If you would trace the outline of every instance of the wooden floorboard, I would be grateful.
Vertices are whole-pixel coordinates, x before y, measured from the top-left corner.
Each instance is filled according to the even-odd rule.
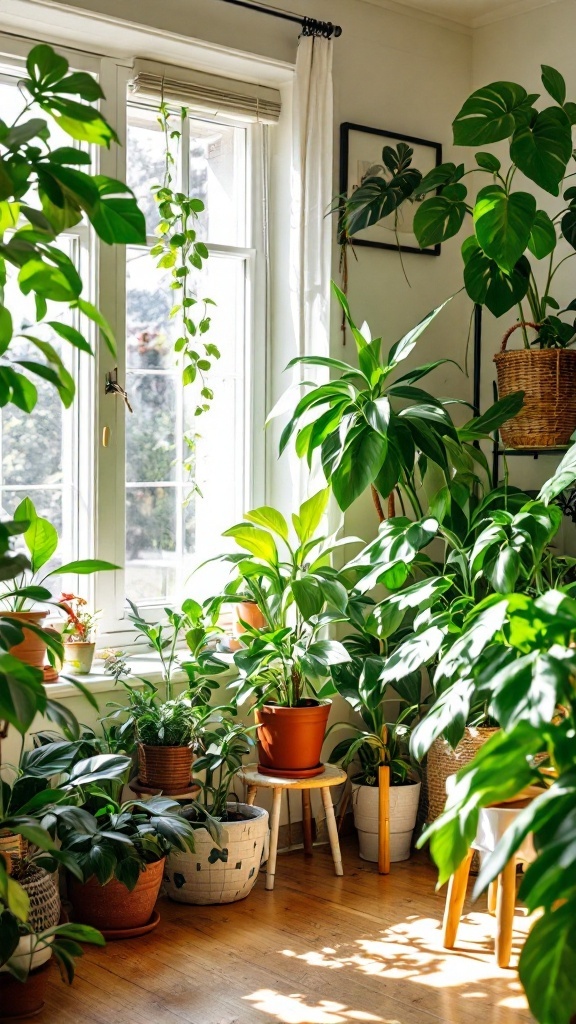
[[[73,988],[61,984],[53,966],[47,1003],[38,1024],[351,1024],[527,1024],[531,1021],[514,968],[501,971],[493,961],[494,920],[486,912],[485,900],[466,906],[455,952],[442,950],[440,926],[445,894],[435,892],[435,871],[425,853],[392,868],[390,876],[378,876],[376,866],[360,862],[353,839],[344,845],[344,878],[334,877],[328,848],[318,847],[310,860],[299,851],[279,856],[274,893],[265,892],[263,874],[247,901],[218,907],[187,907],[162,899],[158,905],[163,919],[154,933],[136,940],[109,943],[105,949],[89,948],[79,964]],[[517,954],[528,924],[522,910],[516,912],[514,949]]]

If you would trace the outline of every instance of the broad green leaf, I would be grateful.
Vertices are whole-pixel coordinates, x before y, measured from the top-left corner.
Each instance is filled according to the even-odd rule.
[[[519,169],[529,178],[553,195],[558,196],[560,183],[565,175],[568,162],[572,153],[572,134],[570,121],[566,113],[560,108],[550,107],[538,113],[533,122],[521,124],[515,131],[510,148],[510,156]]]
[[[566,98],[566,84],[564,78],[557,70],[550,66],[542,65],[541,67],[542,73],[541,77],[543,86],[549,94],[560,106],[564,105]]]
[[[513,592],[520,572],[520,556],[517,550],[511,547],[504,547],[499,553],[490,569],[486,574],[495,592],[502,594],[508,594]]]
[[[473,236],[463,243],[462,250],[465,262],[464,273],[464,281],[467,293],[474,302],[487,307],[494,316],[499,317],[518,304],[525,296],[529,286],[530,266],[526,258],[522,256],[510,274],[504,273],[492,259],[485,255]]]
[[[291,587],[295,602],[302,617],[305,621],[309,621],[314,615],[318,615],[321,611],[324,605],[324,598],[320,588],[314,580],[306,576],[292,582]]]
[[[524,88],[512,82],[495,82],[474,92],[466,101],[453,122],[454,144],[468,146],[485,145],[509,138],[513,133],[519,123],[524,123],[529,117],[531,99]]]
[[[52,47],[47,44],[38,44],[31,49],[26,60],[26,68],[31,79],[42,85],[45,89],[62,79],[67,73],[69,66],[68,61],[61,55],[56,53]]]
[[[3,354],[7,349],[12,338],[13,326],[12,317],[8,308],[0,304],[0,354]]]
[[[546,257],[554,250],[557,241],[556,230],[552,221],[546,212],[542,210],[538,210],[532,225],[528,245],[529,250],[538,260]]]
[[[447,240],[457,234],[463,223],[467,211],[465,199],[467,191],[463,185],[453,185],[446,188],[441,195],[431,197],[423,201],[418,207],[415,214],[413,224],[415,234],[421,247],[426,248]]]
[[[327,507],[330,494],[330,488],[328,487],[319,491],[304,502],[301,506],[297,517],[293,516],[293,520],[296,531],[302,545],[312,538],[320,523]]]
[[[453,296],[450,297],[433,310],[425,317],[413,328],[391,347],[388,357],[388,368],[391,369],[397,365],[406,358],[414,348],[418,339],[429,325],[451,300]]]
[[[529,193],[515,192],[508,195],[499,185],[490,185],[479,192],[473,214],[477,240],[485,254],[493,260],[504,273],[510,274],[527,247],[536,214],[536,199]]]
[[[479,152],[475,154],[476,163],[479,167],[489,171],[494,174],[497,174],[501,168],[501,163],[499,159],[492,154],[487,152]]]
[[[358,434],[346,449],[338,466],[332,474],[331,481],[333,492],[340,508],[344,511],[358,498],[375,479],[380,471],[384,460],[386,456],[387,444],[386,438],[369,427],[365,428]]]
[[[58,545],[58,535],[56,530],[48,520],[37,515],[34,505],[29,498],[25,498],[18,506],[14,513],[14,519],[18,521],[28,521],[29,525],[23,537],[31,557],[31,568],[34,575],[52,557]]]
[[[79,331],[67,324],[62,323],[58,321],[48,321],[48,325],[61,337],[78,349],[92,355],[93,350],[84,337]]]
[[[535,1019],[545,1024],[567,1024],[576,1012],[576,989],[574,985],[576,974],[576,931],[574,924],[576,909],[573,900],[546,913],[534,923],[523,948],[519,964],[520,979],[525,989],[531,1011]]]
[[[576,209],[572,207],[564,214],[561,223],[561,229],[562,235],[571,246],[576,250]]]
[[[67,574],[66,573],[82,575],[86,575],[101,571],[112,571],[120,569],[121,567],[112,563],[103,560],[95,559],[81,559],[64,564],[56,569],[51,571],[47,576]]]
[[[387,396],[382,396],[374,400],[367,402],[363,408],[363,414],[368,424],[376,431],[384,437],[387,436],[391,413],[389,400]]]
[[[262,559],[269,564],[275,566],[278,564],[278,554],[275,542],[268,532],[249,525],[240,524],[229,529],[223,533],[223,536],[231,536],[241,548],[249,551],[258,558]]]
[[[78,299],[77,303],[72,303],[73,307],[77,307],[81,312],[96,324],[111,354],[116,356],[116,345],[114,335],[108,322],[93,304],[83,299]]]
[[[574,444],[566,453],[552,476],[542,487],[539,493],[538,498],[547,504],[551,501],[564,490],[572,486],[576,480],[576,444]]]
[[[21,735],[25,735],[32,723],[37,711],[43,711],[46,703],[46,692],[43,685],[43,671],[28,666],[8,653],[0,654],[0,717],[10,723]]]
[[[519,412],[523,404],[524,392],[516,392],[497,400],[484,414],[470,420],[462,427],[457,429],[461,440],[478,440],[491,434]]]
[[[20,211],[20,204],[14,202],[2,201],[0,204],[0,237],[7,230],[11,230],[15,228],[18,222]]]
[[[250,522],[263,527],[274,532],[284,540],[288,540],[289,535],[288,526],[283,515],[271,506],[263,506],[244,514],[244,518]]]
[[[108,244],[146,244],[146,228],[144,215],[138,206],[132,191],[122,182],[97,174],[93,179],[100,195],[100,201],[92,211],[88,210],[88,215],[93,226],[101,239]]]

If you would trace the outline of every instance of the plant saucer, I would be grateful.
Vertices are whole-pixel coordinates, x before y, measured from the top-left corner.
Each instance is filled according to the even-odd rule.
[[[154,910],[151,917],[148,922],[143,925],[132,928],[108,929],[100,929],[101,933],[107,941],[135,938],[147,934],[155,929],[160,921],[160,915],[158,911]]]

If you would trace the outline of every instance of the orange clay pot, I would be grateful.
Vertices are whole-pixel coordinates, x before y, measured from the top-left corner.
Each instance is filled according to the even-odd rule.
[[[36,668],[43,669],[46,655],[46,646],[42,639],[33,632],[24,628],[24,640],[10,649],[10,654],[29,665]],[[28,621],[39,627],[43,626],[43,621],[48,615],[48,611],[26,611],[22,612],[12,612],[2,613],[7,617],[23,625]]]
[[[74,910],[73,919],[80,923],[90,925],[101,930],[113,930],[138,928],[148,923],[152,915],[162,881],[165,862],[165,858],[148,865],[142,870],[135,888],[131,891],[122,883],[114,878],[102,886],[93,875],[85,884],[70,876],[68,880],[68,891]]]
[[[252,602],[240,602],[237,606],[237,615],[236,632],[239,634],[245,632],[245,628],[242,622],[246,623],[254,629],[262,629],[266,627],[266,621],[261,611],[256,603]]]
[[[255,712],[258,740],[259,763],[262,768],[270,768],[276,771],[287,771],[291,772],[306,771],[316,768],[319,764],[331,703],[308,700],[304,706],[290,708],[268,703]]]

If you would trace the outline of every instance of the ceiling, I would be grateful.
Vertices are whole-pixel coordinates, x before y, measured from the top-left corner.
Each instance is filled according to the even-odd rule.
[[[469,27],[475,27],[493,20],[498,20],[507,16],[555,3],[562,0],[396,0],[396,4],[439,17],[450,20]]]

